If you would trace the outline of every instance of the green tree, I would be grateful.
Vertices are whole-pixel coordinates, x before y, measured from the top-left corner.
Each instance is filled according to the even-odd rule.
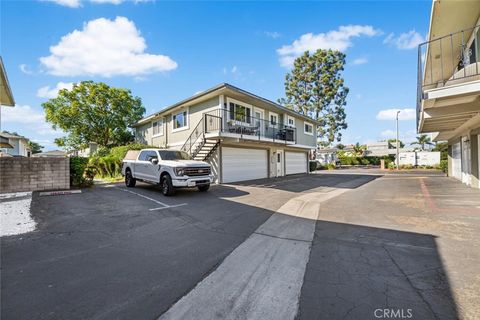
[[[42,146],[38,143],[31,141],[30,142],[29,140],[28,145],[32,153],[33,154],[40,153],[44,147],[45,146]]]
[[[344,150],[346,146],[340,143],[336,145],[336,148],[340,150]]]
[[[437,142],[432,150],[433,151],[439,151],[441,154],[441,160],[447,160],[448,158],[448,142]]]
[[[396,148],[396,144],[397,140],[395,139],[389,139],[387,140],[388,144],[388,147],[389,149],[394,148]],[[405,147],[405,144],[400,140],[398,140],[399,144],[400,149]]]
[[[429,136],[425,134],[423,134],[416,137],[416,139],[417,141],[411,143],[411,145],[419,145],[421,146],[421,150],[424,151],[426,145],[433,145]]]
[[[319,121],[318,132],[319,137],[329,143],[336,141],[341,141],[341,135],[340,131],[347,128],[345,108],[346,104],[346,100],[349,90],[344,84],[344,80],[341,73],[344,69],[345,61],[345,54],[338,51],[320,49],[311,54],[308,50],[294,61],[294,66],[291,72],[287,73],[285,83],[285,92],[286,98],[279,99],[279,103],[300,113],[311,117]]]
[[[92,81],[84,81],[74,85],[71,90],[64,89],[60,90],[58,96],[42,104],[46,114],[46,120],[51,123],[54,129],[59,128],[66,132],[67,136],[55,140],[56,144],[67,149],[77,149],[87,147],[89,142],[95,142],[101,146],[110,147],[124,144],[132,141],[133,135],[129,127],[142,118],[145,111],[140,98],[132,96],[130,90],[111,87],[103,83],[96,83]]]

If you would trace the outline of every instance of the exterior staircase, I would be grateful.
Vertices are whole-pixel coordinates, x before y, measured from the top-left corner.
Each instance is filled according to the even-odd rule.
[[[220,143],[220,139],[206,138],[205,136],[207,125],[207,117],[211,116],[207,114],[204,114],[199,122],[190,135],[187,139],[181,150],[186,152],[195,160],[203,161],[207,161],[218,147]]]

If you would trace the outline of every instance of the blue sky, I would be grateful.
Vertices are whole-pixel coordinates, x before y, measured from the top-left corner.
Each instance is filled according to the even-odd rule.
[[[416,46],[427,35],[431,1],[380,1],[258,2],[203,1],[195,2],[172,1],[80,0],[51,0],[47,1],[1,1],[1,52],[17,105],[13,108],[2,107],[2,130],[16,131],[45,146],[46,150],[57,149],[52,140],[63,133],[53,131],[45,121],[41,103],[54,96],[57,87],[68,87],[71,83],[83,80],[103,81],[110,85],[129,88],[133,94],[141,97],[148,114],[222,82],[227,82],[272,100],[284,96],[284,77],[289,67],[287,63],[305,49],[332,48],[344,51],[348,57],[344,76],[350,92],[346,109],[349,128],[343,132],[343,143],[368,142],[392,137],[395,126],[392,116],[396,109],[402,109],[403,119],[400,123],[401,138],[409,141],[415,138],[415,109],[417,54]]]

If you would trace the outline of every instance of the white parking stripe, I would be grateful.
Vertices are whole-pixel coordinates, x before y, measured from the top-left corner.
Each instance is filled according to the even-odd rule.
[[[138,196],[156,203],[162,206],[163,207],[148,209],[151,211],[164,209],[182,206],[187,205],[187,203],[178,204],[174,205],[169,205],[157,200],[144,195],[127,189],[124,189],[116,187],[116,189],[133,194]]]
[[[187,203],[183,203],[181,204],[173,205],[164,207],[152,208],[148,210],[153,211],[160,210],[170,208],[178,207],[182,206],[187,205]]]

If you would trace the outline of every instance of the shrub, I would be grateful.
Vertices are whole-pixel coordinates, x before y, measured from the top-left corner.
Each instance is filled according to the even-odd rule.
[[[329,163],[328,165],[327,163],[326,169],[331,170],[337,169],[336,168],[336,167],[335,163]]]
[[[134,143],[123,146],[114,147],[110,149],[106,149],[102,148],[94,155],[90,157],[89,162],[89,166],[94,173],[101,177],[118,177],[121,173],[122,161],[126,154],[130,150],[140,150],[146,148],[154,148],[154,147],[138,143]]]
[[[403,164],[405,165],[400,165],[400,168],[403,169],[412,169],[415,167],[411,164]]]
[[[388,168],[389,169],[395,169],[395,165],[393,161],[389,161],[388,164],[388,166],[386,161],[386,165]]]
[[[89,159],[81,157],[70,157],[70,182],[71,186],[78,187],[85,187],[89,186],[93,184],[93,180],[94,174],[90,171],[86,172],[88,165]]]
[[[360,161],[362,165],[369,165],[370,163],[370,161],[366,158],[362,158],[358,160]]]
[[[440,160],[440,166],[439,164],[440,171],[441,169],[444,173],[448,174],[448,160]]]

